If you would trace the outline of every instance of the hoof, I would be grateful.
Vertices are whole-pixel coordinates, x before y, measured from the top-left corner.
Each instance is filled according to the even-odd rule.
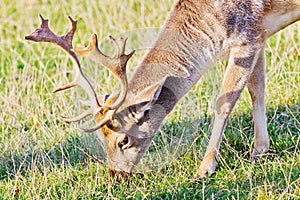
[[[216,171],[215,170],[217,163],[215,159],[216,158],[212,158],[210,159],[204,159],[201,164],[200,167],[200,168],[197,173],[195,179],[199,179],[201,180],[205,179],[208,175],[212,174]]]
[[[132,173],[130,173],[122,171],[118,171],[110,169],[109,170],[109,175],[115,179],[115,180],[120,181],[130,181],[132,176]]]
[[[266,156],[268,151],[268,148],[261,148],[258,150],[259,149],[254,149],[252,152],[251,157],[251,161],[254,162],[260,158]]]

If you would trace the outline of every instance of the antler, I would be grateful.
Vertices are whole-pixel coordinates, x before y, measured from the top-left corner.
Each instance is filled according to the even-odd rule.
[[[126,65],[128,61],[134,53],[135,51],[134,50],[127,55],[125,53],[125,49],[127,38],[121,38],[117,40],[111,36],[109,36],[110,41],[111,40],[115,47],[115,54],[111,57],[104,55],[98,47],[97,35],[93,34],[90,41],[89,45],[85,48],[81,49],[74,49],[74,52],[78,54],[86,57],[106,67],[121,81],[122,87],[120,94],[118,98],[114,104],[110,107],[107,108],[112,109],[117,109],[121,106],[124,101],[125,100],[128,88],[128,84],[126,74]]]
[[[58,36],[51,31],[48,24],[50,20],[42,18],[42,15],[39,15],[42,23],[39,28],[38,28],[28,36],[25,37],[26,40],[30,40],[36,42],[47,42],[55,44],[59,46],[65,50],[71,57],[75,63],[76,67],[76,74],[74,80],[70,83],[63,86],[57,88],[52,92],[57,92],[71,88],[77,85],[81,86],[88,94],[91,100],[91,104],[90,108],[78,116],[70,118],[60,116],[64,121],[71,122],[79,121],[90,115],[95,115],[99,112],[106,113],[106,115],[101,122],[100,122],[94,127],[90,129],[82,129],[83,131],[90,132],[94,131],[100,128],[106,124],[113,116],[116,111],[121,105],[126,97],[127,91],[126,65],[129,58],[133,55],[134,51],[127,55],[124,54],[125,51],[126,39],[115,40],[110,37],[114,43],[117,49],[116,54],[112,57],[105,56],[98,48],[97,41],[97,36],[93,34],[92,40],[90,44],[87,48],[79,50],[73,50],[72,44],[72,40],[76,30],[77,22],[73,20],[70,16],[68,17],[71,23],[71,29],[66,35],[62,36]],[[95,59],[93,59],[102,64],[112,71],[121,81],[122,85],[122,89],[118,99],[114,105],[110,107],[100,105],[98,101],[97,96],[91,84],[84,75],[79,61],[74,51],[80,54],[85,55],[90,55],[90,53],[97,51],[101,54],[102,57],[98,56],[97,55]]]
[[[90,41],[88,46],[82,49],[74,49],[73,51],[82,56],[84,56],[96,62],[97,63],[102,65],[109,69],[121,82],[121,87],[122,85],[121,91],[117,99],[112,106],[105,106],[105,108],[109,110],[103,120],[98,124],[94,127],[89,129],[82,129],[83,131],[88,132],[92,132],[97,130],[102,127],[104,122],[106,123],[111,117],[108,116],[113,116],[114,114],[124,101],[126,97],[128,89],[128,83],[126,73],[126,66],[129,59],[131,58],[135,51],[134,50],[128,54],[125,54],[125,49],[127,38],[121,38],[117,40],[110,35],[109,38],[115,46],[115,52],[113,56],[109,57],[102,53],[98,46],[98,42],[97,35],[93,34]]]

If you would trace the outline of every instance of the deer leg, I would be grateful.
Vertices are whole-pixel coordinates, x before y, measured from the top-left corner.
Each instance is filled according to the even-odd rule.
[[[261,50],[259,57],[247,84],[248,90],[251,96],[253,107],[254,129],[254,149],[252,153],[251,157],[256,159],[257,155],[265,153],[269,148],[270,143],[268,134],[267,130],[266,111],[265,103],[264,99],[265,87],[265,59],[264,50]]]
[[[236,47],[231,49],[228,64],[221,87],[220,91],[219,96],[216,103],[215,118],[213,123],[212,134],[207,147],[205,155],[198,171],[197,176],[201,178],[205,178],[207,174],[213,173],[217,164],[216,157],[217,157],[225,126],[229,116],[234,106],[247,82],[249,78],[256,63],[257,59],[259,55],[259,51],[255,50],[250,46],[244,46],[242,47]]]

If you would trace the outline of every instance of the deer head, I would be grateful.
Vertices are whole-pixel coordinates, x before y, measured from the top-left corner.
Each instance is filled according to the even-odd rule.
[[[92,114],[97,125],[89,129],[79,128],[85,132],[91,132],[99,130],[99,136],[104,146],[108,159],[108,163],[112,174],[121,173],[131,173],[133,169],[147,150],[150,143],[154,135],[165,115],[161,111],[154,120],[147,112],[151,109],[155,112],[154,105],[161,91],[164,80],[148,87],[135,96],[128,95],[128,85],[126,73],[126,65],[128,61],[134,53],[133,51],[125,55],[126,38],[116,39],[110,36],[109,38],[115,47],[115,52],[113,56],[105,56],[98,47],[97,35],[93,34],[88,46],[82,49],[73,49],[72,45],[72,41],[76,28],[77,22],[70,17],[71,29],[66,35],[58,36],[51,31],[49,27],[49,21],[40,15],[41,25],[29,35],[24,38],[35,42],[47,42],[55,44],[59,46],[69,54],[74,62],[75,70],[75,76],[73,82],[57,88],[52,92],[59,92],[73,87],[79,85],[86,91],[90,99],[90,108],[81,114],[75,117],[70,117],[59,116],[63,121],[70,122],[76,122],[82,120]],[[120,80],[122,88],[120,92],[104,100],[103,104],[100,104],[95,91],[90,83],[83,73],[81,65],[76,54],[86,57],[107,68]],[[156,110],[160,110],[157,106]]]

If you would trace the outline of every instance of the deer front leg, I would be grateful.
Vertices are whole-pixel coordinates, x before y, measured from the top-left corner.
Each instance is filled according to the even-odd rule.
[[[265,60],[264,49],[262,49],[260,53],[259,57],[247,84],[248,90],[251,96],[253,107],[254,129],[254,149],[251,156],[255,159],[259,154],[262,154],[268,151],[270,143],[268,134],[267,130],[266,111],[265,103],[264,99],[265,87]]]
[[[217,163],[216,159],[224,131],[225,126],[229,116],[244,87],[249,79],[252,72],[252,70],[256,63],[258,56],[260,52],[256,50],[251,46],[234,47],[230,52],[229,61],[224,77],[223,82],[221,86],[220,93],[216,103],[215,118],[213,123],[212,134],[203,160],[200,167],[196,177],[205,178],[206,174],[210,174],[214,172]]]

